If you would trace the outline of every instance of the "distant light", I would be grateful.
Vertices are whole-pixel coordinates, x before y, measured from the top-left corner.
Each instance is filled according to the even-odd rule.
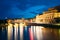
[[[4,18],[7,19],[7,17]]]

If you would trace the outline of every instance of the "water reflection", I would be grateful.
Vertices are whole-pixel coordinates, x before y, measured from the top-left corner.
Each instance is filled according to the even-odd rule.
[[[8,25],[8,28],[4,29],[2,31],[0,31],[0,33],[2,33],[2,40],[60,40],[60,29],[45,28],[43,26],[27,26],[25,28],[22,23],[18,25],[18,24],[15,23],[14,25],[10,24]],[[1,34],[0,35],[1,35]]]
[[[59,40],[60,38],[60,28],[59,30]]]
[[[18,24],[16,22],[14,25],[15,30],[14,28],[14,34],[15,36],[14,35],[15,40],[19,39],[18,38]]]
[[[42,32],[42,28],[44,27],[38,26],[36,28],[36,34],[37,40],[42,40],[43,35]]]
[[[8,40],[12,40],[13,28],[12,29],[13,25],[11,24],[9,24],[8,27],[7,31],[8,39]]]
[[[21,23],[19,24],[20,30],[20,40],[23,40],[23,24]]]

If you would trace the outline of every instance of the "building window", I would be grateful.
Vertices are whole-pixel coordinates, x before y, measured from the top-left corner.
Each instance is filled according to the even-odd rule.
[[[41,19],[40,22],[43,22],[43,19]]]

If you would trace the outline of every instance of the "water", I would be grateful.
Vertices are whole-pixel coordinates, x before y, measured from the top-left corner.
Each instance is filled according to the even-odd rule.
[[[1,39],[0,40],[60,40],[60,29],[55,29],[49,28],[45,28],[42,26],[28,26],[24,27],[20,25],[21,26],[16,26],[18,25],[17,23],[14,27],[10,25],[13,25],[11,24],[7,27],[9,28],[7,28],[0,30],[0,37]]]

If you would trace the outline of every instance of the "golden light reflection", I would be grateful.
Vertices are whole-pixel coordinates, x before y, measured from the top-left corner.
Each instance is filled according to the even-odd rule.
[[[33,33],[36,40],[36,28],[37,27],[33,26],[34,33]]]
[[[31,31],[31,34],[33,34],[32,39],[34,38],[34,39],[37,39],[37,40],[42,40],[44,36],[45,39],[48,39],[49,36],[51,37],[52,35],[53,34],[54,38],[56,37],[56,39],[58,39],[58,36],[57,36],[58,34],[57,34],[57,30],[56,29],[45,28],[41,26],[31,26],[31,30],[30,31]],[[25,27],[24,25],[24,23],[20,23],[20,24],[16,23],[14,24],[14,38],[15,40],[18,40],[18,26],[20,29],[19,29],[20,35],[19,36],[20,36],[20,40],[23,40],[23,31],[24,29],[23,29]],[[8,24],[8,29],[7,29],[8,31],[7,30],[8,40],[12,40],[12,36],[13,36],[13,24],[10,23]],[[60,37],[60,29],[59,29],[59,37]],[[27,27],[27,26],[26,26]],[[50,35],[51,35],[51,36]],[[35,37],[35,38],[34,37]],[[49,38],[50,39],[50,38]]]
[[[59,30],[59,37],[60,35],[60,28]]]
[[[36,34],[37,40],[42,40],[43,37],[42,30],[43,27],[39,26],[36,26]]]
[[[13,31],[12,24],[10,22],[8,25],[8,30],[7,34],[8,36],[8,40],[12,40],[12,35]]]
[[[23,40],[23,30],[24,24],[22,23],[19,24],[20,30],[20,40]]]
[[[34,38],[34,39],[38,40],[42,40],[43,39],[43,35],[42,32],[44,28],[45,27],[39,26],[31,26],[31,30],[33,34]]]
[[[16,40],[18,39],[18,24],[16,22],[14,25],[15,30],[14,33],[15,37],[14,35],[15,39]]]

